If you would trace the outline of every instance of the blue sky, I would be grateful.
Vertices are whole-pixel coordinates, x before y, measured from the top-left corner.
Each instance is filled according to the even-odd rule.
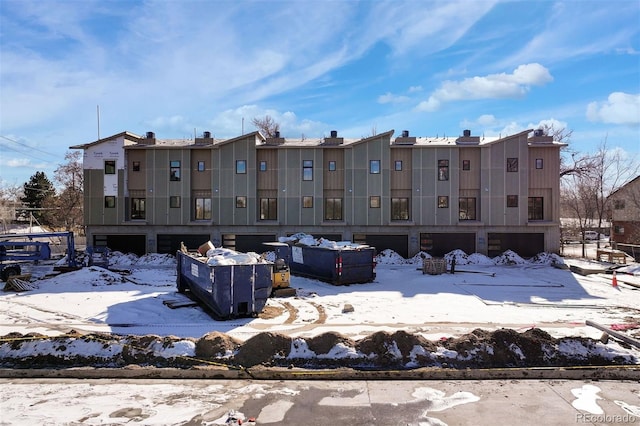
[[[101,138],[127,130],[140,135],[153,130],[158,138],[189,138],[208,130],[217,138],[234,137],[254,130],[250,120],[269,114],[281,125],[281,134],[289,138],[321,138],[336,129],[343,137],[357,138],[394,129],[397,135],[408,129],[413,136],[456,136],[469,128],[474,135],[499,136],[546,124],[572,130],[571,146],[579,152],[595,152],[602,143],[629,156],[640,156],[640,0],[586,1],[168,1],[32,1],[2,0],[0,4],[0,185],[23,184],[37,171],[44,171],[50,179],[70,146],[97,140],[99,131]]]

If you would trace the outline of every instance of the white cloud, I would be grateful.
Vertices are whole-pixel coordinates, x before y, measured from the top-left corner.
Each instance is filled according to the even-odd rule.
[[[601,122],[615,124],[635,125],[640,124],[640,94],[629,94],[621,92],[613,92],[609,96],[606,102],[592,102],[588,104],[586,114],[587,118],[593,122]]]
[[[497,121],[495,116],[490,114],[485,114],[478,117],[477,122],[480,125],[485,127],[495,125]]]
[[[328,126],[324,123],[310,120],[300,120],[294,112],[290,111],[281,112],[274,109],[266,109],[256,105],[244,105],[234,109],[228,109],[217,115],[209,122],[212,127],[212,132],[222,138],[229,137],[235,137],[243,132],[246,134],[256,130],[252,122],[253,118],[269,115],[276,122],[280,124],[280,129],[282,137],[289,138],[299,138],[304,134],[306,138],[322,137]]]
[[[467,78],[461,81],[447,80],[436,90],[431,95],[428,101],[420,103],[417,109],[425,111],[435,111],[444,102],[478,99],[515,98],[524,96],[529,90],[531,86],[540,86],[554,80],[545,66],[535,63],[518,66],[512,74],[503,73],[484,76]]]
[[[417,86],[410,86],[408,90],[409,93],[414,93],[423,91],[423,87],[419,85]]]
[[[394,103],[403,103],[409,101],[410,98],[406,96],[400,95],[396,95],[389,92],[387,92],[387,93],[378,97],[377,102],[381,104]]]

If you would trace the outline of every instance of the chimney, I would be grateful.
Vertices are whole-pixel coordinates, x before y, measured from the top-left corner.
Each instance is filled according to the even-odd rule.
[[[409,135],[409,131],[407,130],[403,130],[400,137],[397,137],[393,143],[395,145],[414,145],[416,142],[416,137],[410,137]]]
[[[202,137],[200,138],[195,138],[195,144],[198,145],[209,145],[213,144],[213,139],[211,136],[211,132],[209,131],[203,131]]]
[[[331,130],[330,135],[332,135],[328,138],[324,138],[323,146],[324,145],[340,145],[344,142],[344,138],[340,137],[338,137],[338,133],[337,130]]]
[[[456,140],[456,144],[469,145],[479,145],[480,141],[480,137],[478,136],[471,136],[471,130],[467,129],[463,130],[463,136],[458,137]]]
[[[274,131],[274,133],[273,137],[267,137],[264,143],[267,145],[280,145],[284,144],[285,140],[285,139],[280,136],[280,131]]]
[[[544,134],[544,130],[540,128],[535,130],[533,136],[528,139],[530,143],[539,143],[548,144],[553,142],[553,136],[548,136]]]
[[[151,131],[147,131],[144,139],[143,139],[138,143],[145,145],[155,145],[156,142],[155,133]]]

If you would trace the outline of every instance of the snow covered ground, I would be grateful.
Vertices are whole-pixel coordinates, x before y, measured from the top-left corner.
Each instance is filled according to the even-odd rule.
[[[0,291],[0,335],[36,333],[49,336],[60,336],[73,331],[79,333],[112,333],[118,335],[155,335],[197,339],[216,330],[242,342],[264,332],[280,333],[293,338],[308,338],[329,332],[335,332],[357,341],[376,332],[401,330],[435,341],[450,337],[458,337],[475,329],[494,330],[506,328],[522,332],[534,328],[543,330],[556,338],[575,336],[599,339],[603,332],[584,323],[588,320],[619,330],[637,338],[640,300],[640,291],[622,280],[640,284],[640,265],[632,264],[617,270],[618,285],[613,287],[611,275],[601,274],[583,276],[552,266],[564,264],[565,259],[544,253],[526,261],[510,251],[492,260],[483,255],[452,252],[447,257],[457,256],[455,274],[429,275],[421,272],[422,257],[405,260],[390,250],[378,254],[376,282],[346,286],[335,286],[315,280],[293,276],[291,284],[298,292],[297,298],[270,298],[263,314],[258,318],[243,318],[226,321],[215,321],[198,306],[169,309],[166,302],[186,300],[185,296],[176,292],[176,265],[174,256],[151,254],[139,258],[132,254],[112,253],[108,270],[97,267],[86,267],[77,271],[54,275],[52,263],[31,266],[34,290],[22,292]],[[640,352],[633,348],[623,348],[611,339],[607,347],[640,360]],[[97,349],[79,341],[65,349],[73,355]],[[22,351],[46,352],[60,350],[35,344],[23,345]],[[177,352],[189,353],[189,349],[175,347],[160,348],[170,357]],[[7,355],[7,345],[1,345],[0,357]]]

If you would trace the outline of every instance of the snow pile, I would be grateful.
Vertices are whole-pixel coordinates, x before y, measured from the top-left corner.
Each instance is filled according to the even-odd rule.
[[[386,249],[379,253],[376,257],[376,264],[403,264],[407,261],[397,253],[390,249]]]
[[[350,242],[352,241],[338,241],[338,242],[322,238],[317,239],[310,234],[302,233],[296,233],[289,237],[279,237],[278,241],[282,243],[286,243],[310,246],[314,246],[338,250],[363,248],[369,246]]]
[[[511,250],[506,250],[502,255],[498,256],[493,259],[496,265],[506,265],[523,264],[527,262],[517,254]]]
[[[208,250],[206,254],[208,259],[206,263],[210,266],[231,265],[249,265],[254,264],[267,263],[267,261],[255,252],[242,253],[230,249],[222,248],[215,248]]]

